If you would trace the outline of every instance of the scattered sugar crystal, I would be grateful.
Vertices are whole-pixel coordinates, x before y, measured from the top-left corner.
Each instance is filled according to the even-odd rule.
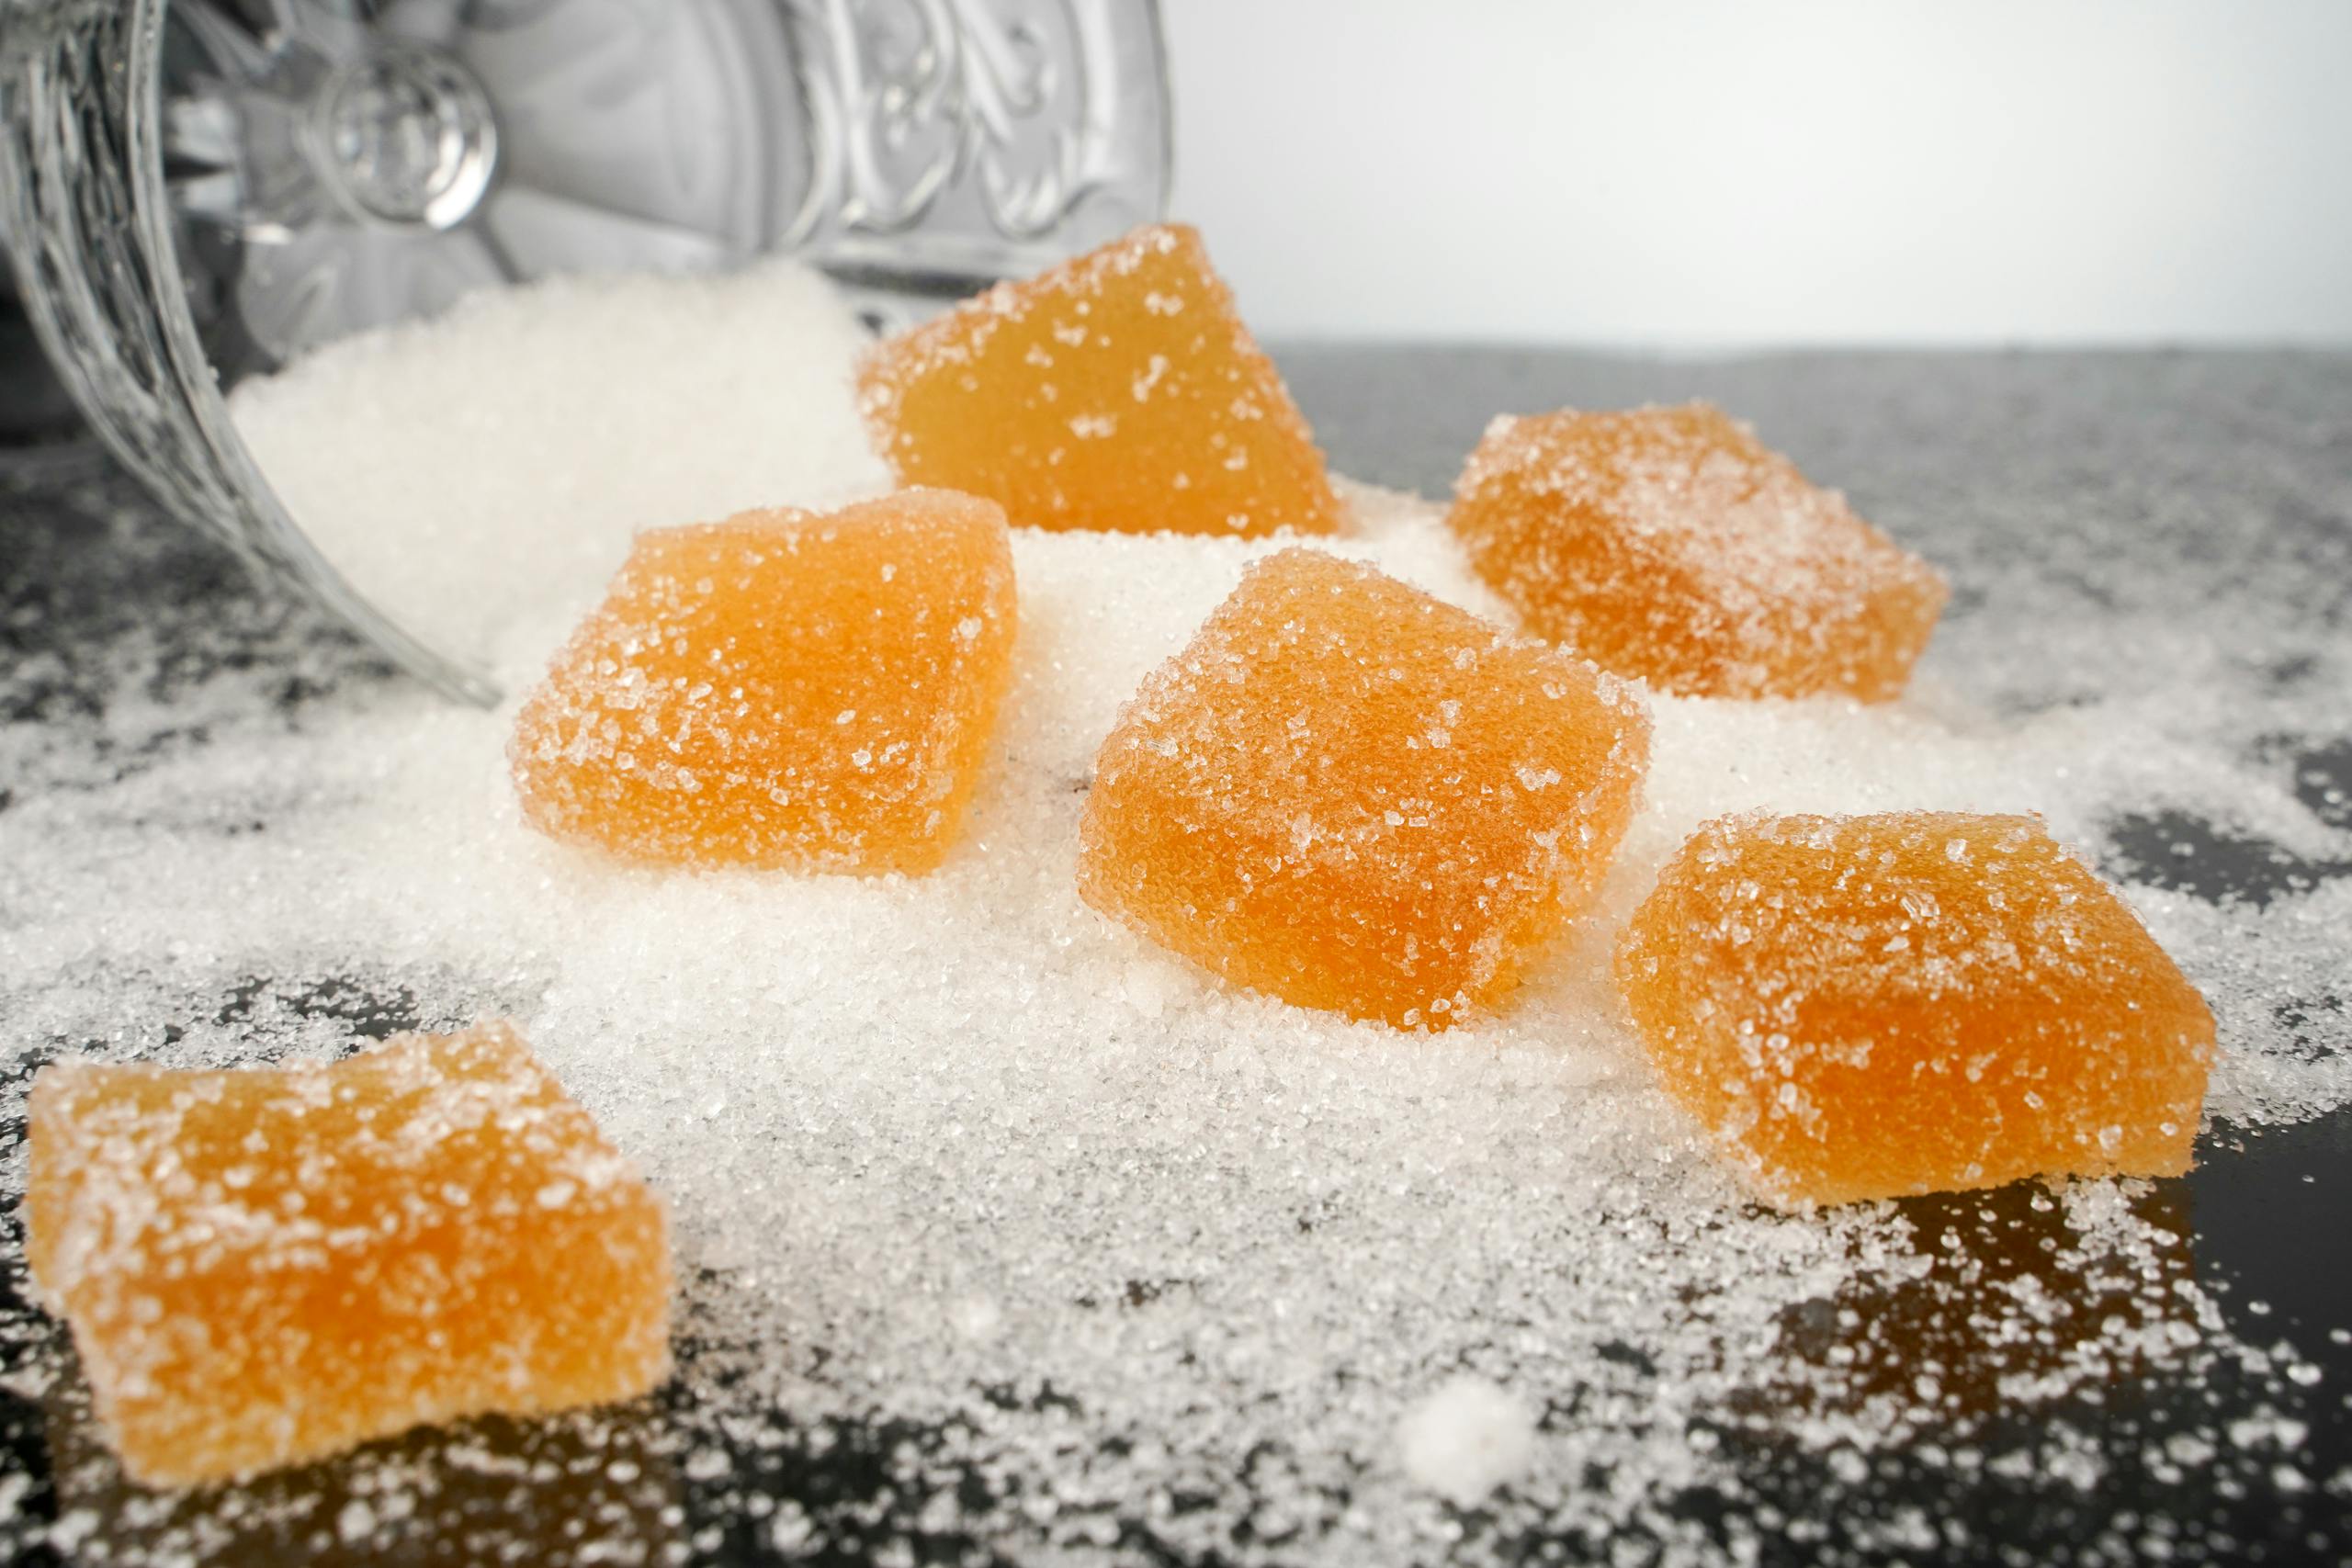
[[[490,1410],[540,1412],[634,1396],[666,1370],[670,1277],[663,1213],[623,1158],[504,1024],[460,1034],[404,1036],[342,1063],[220,1073],[61,1061],[42,1068],[31,1092],[27,1255],[35,1278],[69,1320],[98,1412],[130,1471],[151,1482],[176,1483],[251,1473],[423,1424]],[[568,1190],[560,1206],[533,1202],[553,1179]]]
[[[1483,1379],[1465,1375],[1450,1380],[1414,1405],[1398,1422],[1396,1438],[1401,1462],[1410,1478],[1463,1507],[1473,1506],[1493,1491],[1519,1478],[1530,1465],[1535,1444],[1535,1421],[1526,1407],[1505,1390]]]
[[[363,1499],[355,1499],[345,1505],[337,1516],[336,1526],[338,1535],[345,1544],[356,1544],[365,1540],[375,1531],[378,1522],[377,1516],[372,1506]]]
[[[1289,548],[1254,566],[1182,651],[1149,676],[1102,747],[1080,829],[1079,885],[1088,902],[1230,980],[1299,1004],[1407,1026],[1447,1027],[1510,989],[1521,964],[1591,900],[1638,800],[1650,726],[1638,698],[1585,664],[1498,629],[1374,570],[1313,549]]]
[[[1999,1184],[2023,1177],[2075,1174],[2178,1175],[2188,1168],[2212,1055],[2214,1023],[2207,1005],[2122,901],[2031,818],[1920,812],[1857,817],[1736,817],[1702,827],[1668,865],[1623,935],[1615,966],[1628,1008],[1667,1088],[1778,1199],[1834,1202]]]
[[[2239,1449],[2269,1449],[2290,1450],[2301,1447],[2309,1434],[2309,1427],[2301,1421],[2269,1411],[2263,1411],[2227,1424],[2226,1432],[2231,1444]]]
[[[952,492],[915,490],[823,514],[772,511],[641,535],[603,604],[575,632],[517,716],[510,756],[526,820],[554,837],[599,846],[627,859],[673,864],[782,866],[821,871],[930,870],[953,844],[992,735],[1017,620],[1012,561],[1002,513],[993,503]]]
[[[1737,697],[1846,694],[1875,702],[1899,695],[1948,596],[1941,575],[1856,516],[1838,493],[1819,490],[1748,429],[1707,404],[1496,419],[1462,472],[1449,522],[1485,577],[1534,630],[1615,671],[1679,694]]]
[[[1278,531],[1329,533],[1340,517],[1321,456],[1272,363],[1255,344],[1195,231],[1182,226],[1148,226],[1029,280],[1003,285],[875,349],[862,370],[863,407],[878,446],[904,483],[954,487],[999,501],[1018,526],[1254,536]]]

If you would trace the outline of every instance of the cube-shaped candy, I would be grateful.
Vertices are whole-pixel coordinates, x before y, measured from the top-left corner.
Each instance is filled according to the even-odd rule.
[[[665,1374],[671,1278],[663,1209],[633,1170],[506,1025],[449,1036],[405,1035],[341,1062],[263,1070],[189,1071],[66,1062],[43,1068],[31,1089],[27,1252],[37,1282],[70,1323],[97,1413],[131,1474],[152,1483],[184,1483],[251,1473],[425,1424],[488,1411],[531,1414],[637,1396]]]
[[[1257,536],[1281,529],[1326,534],[1339,526],[1340,510],[1317,447],[1273,365],[1253,341],[1193,229],[1153,225],[1026,281],[1003,285],[875,349],[861,370],[862,405],[878,447],[903,483],[947,486],[999,501],[1016,526]]]
[[[1900,694],[1948,597],[1941,575],[1856,515],[1839,494],[1813,487],[1793,465],[1713,406],[1698,404],[1614,412],[1563,412],[1493,421],[1460,478],[1449,520],[1484,578],[1536,631],[1610,670],[1678,694],[1745,698],[1841,694],[1875,702]]]
[[[2036,1175],[2177,1175],[2188,1167],[2216,1033],[2207,1005],[2120,897],[2030,818],[1918,812],[1853,818],[1735,816],[1705,826],[1671,861],[1622,936],[1616,971],[1628,1008],[1665,1086],[1776,1201],[1840,1201],[1988,1186]]]
[[[928,871],[954,843],[1007,685],[1017,615],[1009,533],[995,503],[952,492],[915,490],[825,514],[780,510],[641,534],[602,605],[579,627],[519,712],[508,755],[526,820],[545,833],[637,861],[700,867],[740,865],[839,872]]]
[[[1529,951],[1555,934],[1589,901],[1635,807],[1647,759],[1649,719],[1637,696],[1583,661],[1499,629],[1370,569],[1315,550],[1290,549],[1255,564],[1182,652],[1149,675],[1102,746],[1080,825],[1080,890],[1089,903],[1228,979],[1297,1004],[1406,1026],[1443,1027],[1505,993]]]

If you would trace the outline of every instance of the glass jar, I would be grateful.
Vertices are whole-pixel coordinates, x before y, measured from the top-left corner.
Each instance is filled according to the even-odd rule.
[[[900,324],[935,302],[1092,246],[1162,212],[1170,152],[1164,62],[1155,0],[0,0],[0,226],[24,309],[53,371],[96,434],[166,506],[321,601],[404,667],[453,694],[482,702],[496,695],[483,672],[420,639],[364,599],[291,521],[231,422],[225,389],[341,335],[438,310],[467,291],[570,270],[714,270],[769,253],[797,253],[831,274],[877,328]]]

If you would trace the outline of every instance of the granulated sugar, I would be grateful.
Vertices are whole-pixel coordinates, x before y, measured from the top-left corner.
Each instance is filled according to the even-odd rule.
[[[865,334],[819,276],[780,261],[736,275],[684,279],[580,276],[468,299],[439,319],[347,339],[276,376],[240,383],[230,401],[238,428],[288,511],[326,557],[389,615],[440,651],[478,663],[495,658],[514,616],[554,604],[568,614],[594,599],[639,528],[723,517],[752,507],[819,504],[885,483],[888,469],[870,452],[842,378]]]
[[[1455,1377],[1410,1408],[1398,1425],[1397,1440],[1404,1467],[1411,1478],[1464,1507],[1473,1506],[1524,1472],[1534,1449],[1535,1417],[1505,1390],[1476,1377]]]
[[[1648,795],[1592,917],[1532,966],[1516,1004],[1443,1035],[1404,1033],[1225,989],[1081,905],[1073,882],[1077,824],[1096,747],[1146,671],[1178,648],[1272,541],[1016,532],[1017,670],[965,842],[924,879],[660,874],[559,846],[523,828],[502,754],[513,713],[454,708],[409,685],[362,686],[286,717],[215,704],[205,744],[151,747],[114,782],[22,795],[0,818],[0,1016],[30,1052],[210,1066],[334,1050],[352,1029],[506,1013],[671,1204],[683,1291],[677,1381],[650,1409],[425,1436],[225,1498],[143,1498],[94,1449],[74,1380],[48,1351],[22,1361],[18,1386],[50,1404],[59,1517],[0,1524],[104,1561],[160,1562],[266,1540],[449,1540],[540,1560],[676,1562],[719,1552],[892,1560],[1412,1562],[1443,1557],[1738,1561],[1771,1543],[1824,1556],[1968,1551],[1971,1526],[1880,1489],[1892,1473],[2098,1489],[2115,1465],[2249,1486],[2298,1465],[2319,1370],[2236,1331],[2192,1264],[2175,1186],[2091,1182],[1784,1215],[1756,1208],[1666,1102],[1622,1022],[1606,972],[1614,931],[1696,822],[1728,810],[2040,809],[2062,840],[2110,846],[2115,823],[2194,817],[2332,863],[2352,848],[2254,741],[2298,722],[2320,734],[2352,659],[2297,649],[2328,666],[2264,707],[2192,666],[2274,655],[2261,626],[2106,699],[1995,719],[1931,649],[1910,697],[1892,707],[1659,699]],[[551,287],[372,341],[240,397],[264,453],[308,454],[289,495],[322,537],[403,541],[374,592],[439,595],[517,694],[566,629],[560,598],[505,572],[603,497],[574,566],[590,581],[632,525],[681,522],[874,476],[848,403],[849,325],[780,269],[733,284]],[[2343,1013],[2283,1014],[2340,983],[2352,882],[2213,904],[2142,880],[2125,893],[2216,1008],[2223,1051],[2211,1111],[2243,1124],[2300,1120],[2352,1100],[2352,1043]],[[1349,486],[1350,527],[1329,546],[1482,614],[1498,615],[1427,502]],[[2081,1425],[2116,1381],[2227,1391],[2231,1426],[2192,1399],[2121,1452]],[[445,427],[545,398],[583,412],[523,447],[451,446]],[[40,748],[105,749],[105,726],[156,727],[131,710],[0,742],[32,778],[67,775]],[[2120,1527],[2109,1554],[2214,1543],[2154,1518]],[[386,487],[448,520],[435,563]],[[720,381],[767,414],[760,467]],[[723,300],[790,333],[719,326]],[[1759,1496],[1764,1452],[1802,1479]],[[465,396],[423,402],[435,365]],[[727,368],[687,399],[705,347]],[[51,1330],[15,1320],[14,1342],[53,1347]]]

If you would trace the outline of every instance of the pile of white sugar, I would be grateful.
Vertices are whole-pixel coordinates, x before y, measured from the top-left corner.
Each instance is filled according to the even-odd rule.
[[[2193,811],[2321,860],[2352,845],[2234,743],[2280,716],[2184,705],[2180,681],[1996,721],[1929,655],[1913,696],[1894,706],[1661,700],[1646,800],[1595,915],[1498,1018],[1437,1036],[1408,1034],[1227,991],[1080,905],[1072,884],[1076,826],[1094,751],[1124,700],[1275,542],[1016,531],[1018,670],[964,847],[920,881],[623,869],[524,829],[502,755],[514,701],[638,528],[880,487],[851,403],[854,324],[811,276],[780,265],[722,282],[569,282],[478,299],[445,320],[342,344],[233,400],[240,426],[303,525],[359,586],[435,643],[490,661],[511,695],[502,712],[463,710],[407,684],[368,687],[281,720],[216,712],[205,745],[164,749],[111,783],[31,794],[0,814],[0,1018],[38,1050],[213,1066],[336,1049],[360,1016],[446,1026],[503,1011],[672,1205],[683,1297],[679,1383],[654,1409],[422,1441],[223,1502],[141,1503],[76,1427],[79,1397],[51,1355],[17,1374],[57,1410],[58,1518],[7,1526],[116,1561],[160,1562],[278,1529],[361,1544],[472,1530],[541,1560],[684,1562],[700,1555],[1343,1563],[1590,1556],[1634,1541],[1636,1561],[1741,1561],[1768,1541],[1856,1554],[1965,1551],[1967,1526],[1873,1491],[1887,1464],[2096,1486],[2117,1459],[2077,1424],[2115,1379],[2227,1388],[2259,1417],[2154,1427],[2139,1463],[2352,1493],[2352,1479],[2298,1469],[2319,1371],[2275,1338],[2236,1331],[2191,1261],[2188,1219],[2166,1187],[2095,1182],[1786,1216],[1754,1208],[1656,1088],[1606,982],[1614,931],[1693,825],[1729,810],[2038,809],[2062,840],[2090,845],[2116,818]],[[2281,1014],[2341,974],[2352,880],[2252,904],[2124,889],[2220,1015],[2223,1053],[2208,1111],[2242,1126],[2303,1119],[2352,1101],[2345,1019]],[[1352,529],[1331,546],[1498,619],[1429,502],[1350,486]],[[1805,1479],[1760,1495],[1759,1452]],[[2310,689],[2352,690],[2351,649]]]
[[[639,529],[782,504],[822,504],[888,485],[842,377],[866,335],[816,274],[788,263],[686,282],[650,277],[552,278],[523,292],[475,294],[442,317],[347,339],[274,377],[242,382],[232,398],[233,418],[272,488],[326,558],[387,615],[436,650],[474,666],[494,660],[533,670],[548,649],[513,637],[513,616],[553,602],[593,602]]]

